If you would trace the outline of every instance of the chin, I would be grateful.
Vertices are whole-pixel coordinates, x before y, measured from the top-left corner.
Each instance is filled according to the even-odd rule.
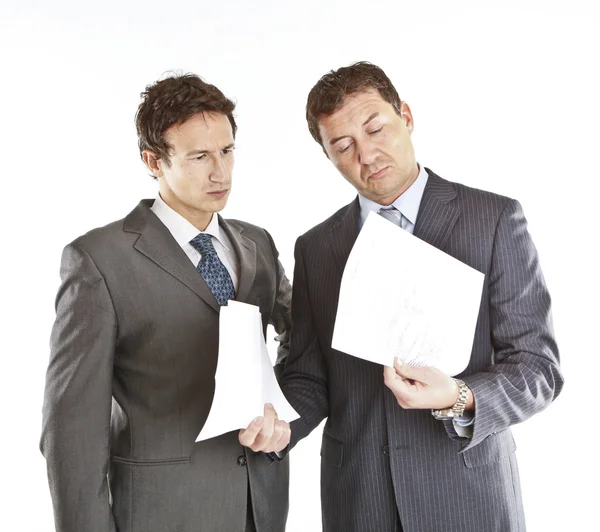
[[[227,196],[217,201],[214,201],[211,206],[211,210],[213,210],[213,212],[218,212],[222,210],[226,207],[227,203]]]

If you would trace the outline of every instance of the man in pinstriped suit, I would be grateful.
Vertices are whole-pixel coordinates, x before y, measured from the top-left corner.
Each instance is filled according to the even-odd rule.
[[[413,116],[383,71],[369,63],[359,63],[325,74],[308,94],[307,116],[310,132],[339,172],[357,189],[358,198],[297,239],[292,309],[294,327],[283,379],[284,392],[302,418],[292,423],[291,447],[327,417],[322,444],[321,486],[324,531],[485,532],[524,531],[525,527],[514,441],[509,427],[544,409],[560,392],[563,384],[552,328],[549,297],[521,207],[516,200],[449,182],[417,163],[411,140]],[[434,246],[485,274],[483,293],[469,366],[455,379],[432,368],[419,368],[398,364],[385,368],[332,349],[331,343],[343,268],[368,212],[375,211]]]

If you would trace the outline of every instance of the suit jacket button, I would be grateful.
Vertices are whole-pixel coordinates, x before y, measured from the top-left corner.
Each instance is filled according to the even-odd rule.
[[[247,460],[245,456],[242,455],[238,457],[237,462],[240,467],[242,467],[246,466],[247,462]]]
[[[382,449],[384,455],[389,456],[389,446],[387,445],[385,445]]]

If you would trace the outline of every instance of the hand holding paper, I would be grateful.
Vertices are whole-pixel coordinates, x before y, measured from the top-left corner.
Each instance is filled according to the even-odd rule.
[[[420,367],[403,364],[396,359],[394,363],[394,367],[384,366],[384,383],[393,393],[399,405],[406,409],[441,409],[450,408],[455,402],[458,396],[458,387],[453,379],[435,367]],[[471,410],[473,406],[473,397],[471,392],[467,402],[467,410]]]
[[[209,415],[196,441],[202,441],[235,430],[246,428],[240,436],[240,443],[254,449],[274,451],[285,448],[289,439],[289,426],[286,422],[278,420],[277,414],[288,421],[298,419],[298,415],[285,398],[276,380],[264,339],[260,312],[257,306],[235,301],[229,301],[228,306],[221,307],[219,327],[219,351],[215,382],[215,392]],[[264,417],[261,424],[257,421],[256,416],[262,414],[264,409]],[[273,406],[267,408],[267,403]],[[287,435],[287,442],[283,443]]]
[[[256,452],[277,452],[281,451],[289,444],[291,433],[289,423],[278,419],[277,413],[272,405],[269,403],[264,406],[264,417],[255,418],[250,424],[247,429],[242,429],[239,434],[239,440],[242,445],[248,447]]]

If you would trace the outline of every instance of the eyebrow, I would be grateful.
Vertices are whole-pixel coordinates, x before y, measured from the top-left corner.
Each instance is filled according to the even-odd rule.
[[[210,150],[193,150],[187,153],[186,152],[186,157],[189,157],[193,155],[198,155],[210,153]],[[223,151],[222,150],[234,148],[234,144],[233,142],[229,144],[220,149],[219,151]]]
[[[365,126],[371,121],[378,116],[379,116],[379,112],[374,112],[363,122],[362,126]],[[340,140],[341,140],[349,135],[345,135],[334,138],[330,141],[330,145],[334,145],[335,144]]]
[[[375,112],[373,113],[372,113],[362,125],[364,126],[366,125],[372,120],[378,116],[379,116],[379,112]]]

